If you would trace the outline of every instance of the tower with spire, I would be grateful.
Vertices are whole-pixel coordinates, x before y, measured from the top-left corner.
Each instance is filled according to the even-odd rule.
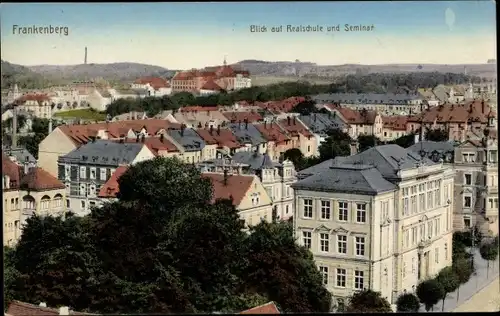
[[[227,56],[224,56],[223,65],[223,66],[227,66]]]

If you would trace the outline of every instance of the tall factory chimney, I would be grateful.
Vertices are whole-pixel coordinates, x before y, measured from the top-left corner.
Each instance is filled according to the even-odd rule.
[[[84,64],[87,64],[87,47],[85,47],[85,53],[84,60]]]

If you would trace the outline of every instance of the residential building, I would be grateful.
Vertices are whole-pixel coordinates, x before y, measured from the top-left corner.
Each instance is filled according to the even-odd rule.
[[[180,151],[176,156],[182,161],[193,164],[213,157],[212,153],[215,155],[216,145],[207,145],[203,139],[198,135],[194,129],[188,128],[184,125],[181,125],[181,128],[177,130],[168,130],[162,133],[164,137],[174,145]]]
[[[391,141],[400,137],[404,136],[408,134],[406,125],[407,125],[408,116],[382,116],[382,121],[383,123],[381,139],[383,141]]]
[[[141,142],[137,143],[119,142],[108,140],[95,140],[81,146],[67,154],[58,158],[58,179],[64,183],[67,197],[66,202],[66,207],[74,213],[80,216],[89,214],[91,207],[99,205],[98,195],[103,184],[105,184],[119,166],[131,164],[155,158],[154,153],[150,150],[148,146]]]
[[[172,89],[168,80],[162,78],[156,77],[144,77],[136,80],[131,86],[132,89],[147,90],[147,96],[158,97],[172,94]]]
[[[313,134],[316,141],[316,149],[327,139],[329,130],[340,130],[347,133],[349,130],[349,126],[345,123],[337,116],[336,112],[330,112],[329,110],[328,114],[324,113],[316,113],[308,115],[300,115],[298,118]]]
[[[293,143],[291,139],[287,134],[285,130],[276,122],[265,122],[261,124],[253,124],[256,128],[261,134],[266,141],[266,153],[271,157],[273,161],[277,161],[282,158],[285,152],[290,149],[295,148]]]
[[[22,94],[19,89],[17,84],[14,84],[14,86],[10,88],[5,99],[5,104],[10,104],[14,103],[15,100],[19,99],[22,95]]]
[[[172,123],[166,120],[154,119],[148,119],[146,120],[134,120],[99,123],[83,125],[62,125],[49,132],[49,134],[39,145],[39,152],[38,165],[51,174],[56,177],[58,173],[57,161],[59,156],[65,155],[73,150],[95,138],[102,139],[111,139],[130,138],[135,139],[137,135],[149,137],[152,136],[159,136],[162,132],[171,128],[179,128],[181,124]]]
[[[135,139],[134,138],[116,139],[112,141],[116,142],[137,143],[142,143],[147,146],[152,153],[156,156],[167,157],[165,158],[171,157],[175,157],[179,156],[181,152],[163,133],[158,136],[146,137],[143,135],[137,135]]]
[[[230,174],[227,170],[222,173],[202,173],[202,177],[210,179],[213,187],[213,203],[220,199],[228,199],[232,201],[241,218],[245,221],[245,226],[256,225],[261,221],[266,221],[271,222],[273,218],[273,207],[271,198],[268,195],[260,180],[257,176],[249,174]]]
[[[379,138],[382,138],[383,123],[381,115],[378,112],[364,109],[360,110],[354,110],[349,108],[345,108],[338,105],[329,105],[324,108],[335,113],[345,124],[349,126],[348,133],[352,139],[356,139],[360,135],[373,135]]]
[[[223,112],[223,114],[228,121],[232,123],[241,123],[243,122],[254,123],[262,121],[263,119],[262,115],[255,111],[256,110],[253,110],[249,111],[231,111]]]
[[[247,121],[239,121],[236,123],[228,123],[227,126],[233,133],[236,137],[237,141],[241,144],[245,145],[246,149],[251,152],[257,152],[262,154],[266,152],[267,148],[267,141],[260,132],[255,125],[251,124]]]
[[[129,165],[121,165],[113,172],[108,180],[101,187],[98,193],[98,197],[100,201],[99,205],[101,205],[105,202],[109,201],[111,202],[116,201],[118,196],[119,190],[119,186],[118,181],[121,176],[129,169]]]
[[[450,140],[465,141],[468,129],[480,132],[489,125],[496,124],[496,114],[492,108],[486,104],[485,100],[475,100],[460,104],[441,104],[436,107],[428,108],[424,111],[414,116],[408,117],[407,128],[408,133],[419,131],[422,124],[425,129],[442,129],[448,131]]]
[[[421,95],[423,99],[423,103],[422,104],[429,106],[436,106],[442,103],[431,88],[420,88],[422,89],[418,89],[419,94]],[[408,113],[411,114],[416,114],[414,113]]]
[[[96,110],[97,111],[101,112],[106,110],[108,105],[113,101],[113,97],[109,91],[105,88],[98,88],[92,90],[87,97],[87,101],[90,107]]]
[[[26,219],[34,214],[41,215],[63,215],[66,210],[64,205],[65,193],[65,189],[64,184],[40,168],[35,167],[28,163],[22,166],[15,163],[2,153],[2,172],[3,180],[2,185],[3,201],[4,245],[11,246],[15,245],[22,233],[22,225],[25,223]]]
[[[216,150],[222,151],[222,153],[231,155],[237,152],[237,151],[246,150],[243,145],[239,143],[236,137],[230,129],[225,128],[221,128],[220,125],[215,128],[213,126],[202,128],[196,130],[197,134],[205,141],[207,147],[214,145],[206,155],[204,155],[204,160],[215,159],[216,157]]]
[[[280,128],[284,131],[289,138],[293,148],[300,149],[304,156],[305,157],[311,157],[319,155],[318,151],[317,142],[312,132],[308,129],[306,125],[301,122],[298,116],[289,116],[284,119],[278,120],[278,124]]]
[[[202,162],[197,165],[204,172],[210,172],[223,173],[225,169],[231,174],[252,174],[258,176],[268,195],[271,199],[273,203],[273,213],[280,219],[287,219],[293,215],[293,191],[290,186],[296,181],[296,172],[292,162],[286,160],[280,163],[273,161],[267,153],[263,154],[256,152],[238,152],[231,156],[225,155],[218,155],[217,159]]]
[[[44,118],[48,118],[52,116],[52,102],[49,96],[45,94],[27,94],[20,97],[14,101],[14,106],[17,106],[17,110],[26,112],[30,114],[35,117]]]
[[[21,147],[15,148],[10,147],[6,148],[4,147],[2,150],[3,153],[10,158],[10,160],[21,166],[23,166],[27,163],[31,165],[36,165],[37,161],[26,148]]]
[[[261,108],[269,111],[274,114],[291,112],[294,107],[303,102],[306,101],[306,97],[291,97],[283,100],[263,102],[255,102],[255,104],[259,106]]]
[[[390,94],[392,93],[383,94],[367,93],[369,94],[346,93],[334,93],[332,94],[320,94],[312,97],[312,100],[319,104],[329,104],[334,103],[357,111],[364,109],[377,112],[384,115],[408,115],[412,113],[418,113],[420,110],[420,106],[425,99],[419,94]]]
[[[229,121],[219,110],[217,107],[210,107],[193,106],[181,108],[180,110],[173,114],[176,122],[183,124],[190,128],[200,128],[206,126],[206,125],[215,127]]]
[[[323,278],[324,285],[333,295],[338,305],[347,304],[346,299],[355,292],[366,288],[381,292],[382,296],[394,304],[401,293],[414,291],[418,283],[437,274],[443,268],[451,265],[453,201],[452,197],[454,174],[451,168],[419,156],[413,152],[395,145],[384,145],[374,147],[352,156],[341,157],[301,171],[306,176],[292,186],[295,192],[294,233],[300,244],[310,249]]]
[[[216,83],[213,79],[209,79],[202,85],[199,91],[199,93],[201,96],[205,96],[210,95],[217,94],[223,91],[224,89]]]
[[[491,135],[479,137],[470,132],[468,140],[454,145],[449,142],[432,142],[426,141],[415,144],[410,149],[435,161],[443,161],[454,169],[455,173],[454,188],[454,213],[453,228],[458,231],[469,230],[476,226],[484,235],[491,236],[498,235],[498,141],[495,132]]]

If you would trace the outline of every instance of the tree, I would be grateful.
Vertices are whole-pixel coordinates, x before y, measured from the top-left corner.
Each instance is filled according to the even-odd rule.
[[[318,112],[318,109],[316,108],[316,104],[314,101],[310,100],[306,100],[306,101],[301,102],[294,106],[291,112],[298,113],[300,113],[302,115],[310,115],[310,114]]]
[[[8,246],[4,246],[4,311],[6,311],[11,301],[16,298],[16,293],[18,290],[19,285],[19,281],[21,276],[19,272],[15,267],[13,257],[14,253],[14,249]]]
[[[413,133],[411,133],[407,135],[404,135],[392,141],[388,142],[389,143],[396,144],[404,148],[408,148],[413,145],[415,144],[415,134]]]
[[[385,298],[381,297],[381,293],[368,289],[364,289],[364,290],[356,292],[350,297],[348,306],[346,308],[346,312],[351,313],[389,313],[393,312],[391,308],[390,304]]]
[[[341,131],[337,129],[333,129],[327,132],[328,136],[323,143],[319,146],[320,162],[340,156],[346,156],[350,155],[350,147],[352,140],[348,134]]]
[[[457,258],[453,260],[453,264],[452,267],[457,277],[459,282],[459,286],[457,288],[457,301],[459,300],[460,288],[461,285],[467,283],[469,280],[473,272],[473,270],[472,266],[467,258],[461,257],[457,257]]]
[[[436,303],[438,303],[440,299],[444,296],[444,290],[442,285],[435,279],[431,279],[424,281],[417,286],[417,290],[416,292],[419,299],[425,306],[426,311],[431,310]]]
[[[304,156],[300,149],[296,148],[294,148],[287,150],[284,154],[284,159],[290,160],[294,165],[296,170],[300,170],[300,168],[304,161]]]
[[[241,286],[246,291],[264,293],[269,299],[278,303],[285,312],[330,312],[332,301],[331,294],[323,287],[322,277],[317,268],[312,255],[307,249],[297,244],[293,236],[293,227],[291,223],[283,221],[274,223],[263,222],[251,228],[251,233],[248,237],[245,248],[245,265],[242,274],[246,276]]]
[[[446,267],[440,271],[437,277],[437,281],[442,285],[444,292],[442,299],[443,300],[442,311],[444,311],[444,305],[446,297],[447,294],[450,293],[454,292],[459,286],[460,285],[460,281],[458,277],[452,267]]]
[[[480,248],[480,254],[483,259],[487,261],[487,279],[488,277],[489,271],[490,261],[495,261],[498,256],[499,251],[498,249],[498,245],[494,242],[487,242],[489,243],[484,243]]]
[[[429,141],[442,142],[448,141],[449,139],[449,134],[447,130],[441,129],[427,129],[425,133],[425,139]]]
[[[420,303],[418,297],[411,293],[405,293],[398,297],[397,302],[397,311],[400,312],[412,312],[416,313],[418,312],[420,307]]]
[[[373,135],[359,135],[357,139],[358,144],[360,152],[364,151],[370,148],[381,144],[381,140],[377,137]]]

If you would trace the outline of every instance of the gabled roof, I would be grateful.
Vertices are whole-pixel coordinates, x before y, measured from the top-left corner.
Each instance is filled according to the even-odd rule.
[[[274,163],[267,153],[263,154],[257,152],[253,152],[241,151],[242,152],[237,152],[232,156],[232,160],[237,163],[248,165],[251,170],[274,169],[272,168],[280,167],[282,164],[275,162]]]
[[[46,101],[50,101],[50,97],[46,94],[27,94],[25,95],[24,95],[14,101],[14,104],[18,105],[22,105],[23,104],[27,101],[35,101],[39,103],[42,102]]]
[[[466,123],[469,119],[473,122],[482,123],[488,123],[488,117],[496,117],[494,112],[486,102],[479,100],[475,100],[462,104],[449,104],[449,103],[429,108],[422,112],[409,118],[408,122],[439,123],[437,124],[456,123]]]
[[[21,174],[21,167],[15,163],[6,155],[2,152],[2,175],[7,175],[10,179],[10,188],[13,189],[18,188],[20,184]]]
[[[55,308],[44,307],[37,305],[32,304],[18,301],[14,300],[10,304],[6,313],[13,316],[45,316],[60,315],[59,310]],[[72,311],[70,310],[68,315],[96,315],[98,314],[85,313]]]
[[[119,166],[111,176],[109,180],[102,186],[99,192],[98,197],[103,198],[115,198],[116,196],[119,192],[119,187],[118,180],[122,174],[123,174],[128,170],[129,166]]]
[[[278,122],[282,128],[283,127],[287,132],[291,134],[291,136],[295,136],[299,133],[306,137],[311,137],[314,135],[309,130],[300,120],[295,117],[289,119],[285,119],[278,121]]]
[[[65,185],[59,180],[41,168],[37,167],[34,167],[29,169],[28,173],[23,176],[20,184],[20,188],[24,190],[37,191],[41,191],[57,189],[64,189]]]
[[[156,77],[142,77],[144,78],[140,78],[133,82],[136,84],[140,84],[144,85],[148,84],[156,90],[160,88],[165,88],[170,86],[167,80],[162,78]]]
[[[304,123],[312,132],[319,134],[324,134],[331,129],[342,129],[346,127],[346,124],[337,116],[335,112],[331,113],[332,114],[320,113],[316,113],[309,115],[300,115],[299,117],[300,121]]]
[[[383,116],[382,119],[383,123],[383,127],[386,128],[393,130],[399,130],[403,131],[406,130],[406,125],[408,120],[408,116]]]
[[[254,175],[243,175],[227,174],[227,183],[224,183],[224,174],[216,173],[202,173],[202,177],[209,178],[211,181],[213,188],[213,194],[212,203],[219,199],[232,199],[235,206],[239,205],[250,189],[253,182],[256,176]]]
[[[254,124],[257,129],[263,136],[267,141],[273,141],[276,143],[282,143],[290,139],[286,133],[280,127],[277,123],[266,123],[266,122],[262,124]]]
[[[239,143],[244,144],[258,145],[267,142],[263,136],[259,131],[253,124],[239,123],[231,123],[227,125],[235,135]]]
[[[203,90],[217,91],[221,91],[222,89],[219,85],[212,80],[207,80],[207,82],[200,88]]]
[[[135,138],[127,138],[123,141],[126,143],[134,143],[143,144],[147,146],[156,156],[159,151],[165,150],[170,153],[173,152],[178,152],[179,150],[173,143],[166,138],[161,136],[160,137],[154,136],[156,137],[145,137],[144,140],[141,136],[139,139]],[[120,140],[114,140],[114,142],[120,142]]]
[[[275,303],[271,301],[271,302],[240,312],[239,314],[280,314],[280,312]]]
[[[368,110],[355,110],[348,108],[338,107],[336,108],[335,108],[346,121],[346,123],[353,124],[370,124],[368,125],[374,124],[377,115],[376,111]]]
[[[238,148],[243,147],[237,140],[235,136],[230,129],[224,128],[206,128],[200,128],[196,130],[198,134],[207,144],[212,145],[216,144],[221,147]]]
[[[178,143],[183,147],[185,151],[189,152],[202,150],[206,145],[205,141],[191,128],[185,128],[182,130],[171,130],[167,131],[168,135],[170,136]]]
[[[410,150],[418,154],[419,154],[422,149],[425,153],[430,153],[434,151],[441,153],[450,152],[454,152],[454,146],[451,142],[445,141],[440,142],[432,141],[424,141],[426,140],[419,142],[407,148]]]
[[[260,121],[263,119],[261,115],[260,114],[255,112],[245,111],[237,112],[239,111],[236,111],[232,112],[224,112],[223,115],[232,123],[245,122],[245,119],[248,123],[252,123]]]

